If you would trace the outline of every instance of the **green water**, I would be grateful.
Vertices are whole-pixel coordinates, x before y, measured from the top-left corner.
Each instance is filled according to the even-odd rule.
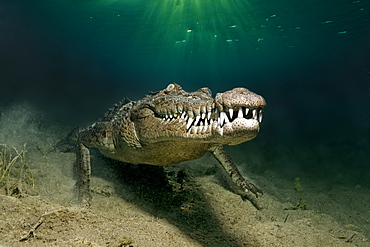
[[[172,0],[145,0],[94,1],[16,1],[1,3],[2,13],[0,20],[2,61],[0,77],[2,85],[0,96],[4,105],[25,101],[42,109],[53,119],[74,126],[95,120],[110,106],[127,96],[135,100],[141,98],[149,91],[161,90],[173,81],[180,83],[185,90],[192,91],[204,86],[210,87],[214,94],[238,86],[246,87],[264,96],[268,104],[259,139],[290,144],[297,143],[331,145],[327,143],[367,143],[369,136],[369,82],[370,4],[365,1],[308,1],[300,2],[289,0],[280,1]]]
[[[126,77],[130,75],[132,79],[155,90],[158,82],[175,80],[194,87],[203,81],[208,80],[219,89],[226,83],[232,86],[242,83],[249,85],[265,83],[261,81],[268,71],[269,78],[286,73],[296,73],[296,68],[301,69],[316,64],[331,63],[350,54],[355,50],[366,49],[369,38],[366,34],[369,29],[369,4],[364,1],[307,1],[303,2],[289,1],[273,1],[179,0],[125,1],[54,1],[47,3],[40,1],[36,4],[29,4],[28,8],[34,9],[33,20],[37,20],[37,24],[66,49],[96,60],[115,72],[116,76]],[[28,13],[33,11],[27,8]]]
[[[58,170],[65,172],[65,183],[75,184],[72,175],[74,156],[66,163],[65,156],[54,151],[52,146],[73,128],[96,120],[111,106],[126,97],[136,101],[149,92],[163,89],[171,82],[179,83],[186,91],[193,91],[205,86],[210,87],[214,95],[235,87],[245,87],[263,96],[268,103],[257,139],[240,145],[226,148],[243,174],[250,176],[263,189],[266,198],[272,200],[270,211],[261,211],[269,224],[276,220],[282,222],[288,218],[284,209],[288,203],[295,206],[297,194],[292,185],[297,177],[301,180],[309,210],[300,212],[303,218],[319,220],[313,226],[326,228],[330,236],[341,239],[345,245],[354,235],[333,234],[330,221],[320,219],[322,213],[334,218],[346,229],[357,231],[368,236],[370,163],[370,2],[363,0],[328,0],[322,1],[262,0],[113,0],[43,1],[12,0],[0,2],[0,144],[21,147],[27,142],[32,165],[43,172],[35,176],[50,187],[51,191],[64,189],[54,181]],[[188,170],[195,169],[195,177],[210,177],[201,183],[206,186],[223,182],[213,177],[217,169],[211,167],[214,160],[206,156],[199,160],[189,162]],[[209,229],[201,217],[183,223],[160,207],[145,211],[172,221],[186,234],[192,235],[191,222],[202,223],[201,230],[207,233]],[[125,181],[111,180],[112,175],[120,175],[104,164],[93,168],[93,179],[101,176],[99,169],[108,173],[102,178],[118,187]],[[240,209],[239,200],[232,204],[223,200],[221,213]],[[136,204],[151,209],[151,201],[138,197]],[[299,237],[311,236],[311,232],[299,233]],[[194,239],[202,243],[208,243],[194,234]],[[357,240],[353,243],[367,244],[368,240]],[[118,196],[125,201],[130,198],[123,194]],[[243,224],[245,220],[238,216],[238,220]],[[57,163],[48,157],[57,157]],[[216,195],[221,190],[215,186]],[[293,221],[292,215],[287,222]]]

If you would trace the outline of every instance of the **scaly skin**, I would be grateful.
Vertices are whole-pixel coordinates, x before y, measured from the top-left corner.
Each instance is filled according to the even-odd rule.
[[[237,88],[223,93],[219,93],[213,98],[208,88],[203,88],[191,93],[184,91],[177,83],[170,83],[166,89],[157,92],[151,93],[142,99],[137,101],[124,100],[106,113],[101,119],[89,126],[73,130],[62,144],[73,142],[77,144],[77,161],[80,171],[80,177],[77,183],[80,199],[90,199],[90,161],[89,148],[96,148],[104,155],[110,158],[134,164],[147,164],[165,166],[202,157],[207,151],[211,152],[224,168],[232,180],[241,190],[253,192],[256,196],[262,191],[242,176],[221,145],[235,145],[252,139],[257,136],[265,107],[265,100],[260,96],[244,88]]]

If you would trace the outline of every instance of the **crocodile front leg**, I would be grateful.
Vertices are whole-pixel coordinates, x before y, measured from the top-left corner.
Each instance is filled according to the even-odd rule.
[[[90,204],[92,197],[90,193],[90,181],[91,173],[90,156],[90,152],[88,148],[80,142],[77,144],[76,159],[77,165],[78,179],[76,185],[77,192],[79,201],[85,201],[89,204]]]
[[[230,157],[224,149],[222,145],[218,146],[208,149],[221,164],[224,168],[231,179],[239,188],[246,192],[250,191],[256,195],[256,197],[258,197],[258,193],[264,194],[263,193],[261,189],[260,189],[252,183],[243,177],[237,168],[234,164]]]

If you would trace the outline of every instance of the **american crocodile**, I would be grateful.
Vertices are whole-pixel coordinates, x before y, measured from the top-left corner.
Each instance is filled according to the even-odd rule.
[[[88,126],[74,129],[62,143],[74,143],[77,147],[77,164],[79,168],[79,178],[77,185],[80,199],[90,198],[90,178],[91,174],[90,161],[90,148],[96,148],[105,156],[117,160],[135,164],[146,164],[163,166],[172,165],[184,161],[196,159],[202,157],[207,151],[211,152],[224,168],[231,179],[242,191],[250,191],[257,196],[263,192],[252,183],[243,177],[226,152],[222,145],[236,145],[252,139],[257,136],[265,107],[265,102],[264,98],[244,88],[239,87],[223,93],[219,93],[213,98],[210,90],[206,87],[193,92],[185,92],[181,86],[175,83],[171,83],[163,90],[151,93],[138,101],[131,101],[126,99],[116,105],[94,123]]]

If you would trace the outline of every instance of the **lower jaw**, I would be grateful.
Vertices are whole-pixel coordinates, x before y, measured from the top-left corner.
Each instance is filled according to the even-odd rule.
[[[236,145],[250,140],[254,138],[258,135],[259,130],[259,126],[258,122],[254,123],[251,123],[248,128],[242,127],[234,123],[225,123],[222,128],[218,125],[203,127],[205,126],[197,126],[196,128],[192,127],[186,134],[184,137],[197,140],[201,142],[217,143],[221,144],[230,145]],[[207,131],[202,132],[206,128]]]

